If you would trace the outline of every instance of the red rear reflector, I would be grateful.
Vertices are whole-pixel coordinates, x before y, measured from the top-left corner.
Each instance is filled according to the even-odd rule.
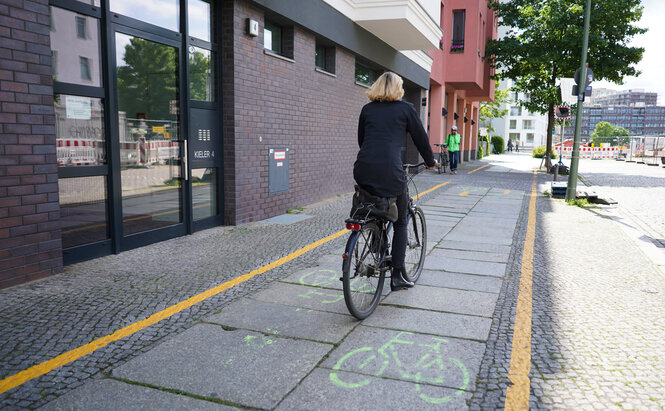
[[[347,260],[348,258],[348,253],[344,253],[342,257],[344,259],[342,260]]]
[[[346,227],[349,230],[359,231],[361,228],[360,224],[348,223],[347,222]]]

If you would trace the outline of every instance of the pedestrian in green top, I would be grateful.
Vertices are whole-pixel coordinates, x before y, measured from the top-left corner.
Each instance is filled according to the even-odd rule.
[[[447,136],[446,143],[448,150],[450,162],[451,174],[456,174],[459,152],[461,137],[457,131],[457,126],[453,125],[451,129],[451,133]]]

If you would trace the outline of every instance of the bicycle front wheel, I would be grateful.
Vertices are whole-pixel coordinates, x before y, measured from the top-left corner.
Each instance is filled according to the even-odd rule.
[[[408,281],[416,282],[420,276],[422,271],[425,259],[427,235],[426,223],[424,213],[417,205],[413,210],[409,210],[407,219],[408,235],[408,240],[405,258],[405,267]]]
[[[377,306],[382,293],[385,273],[381,266],[385,247],[382,232],[375,223],[367,223],[360,230],[352,233],[347,242],[345,253],[345,259],[343,263],[343,289],[345,302],[350,313],[358,319],[363,319],[369,316]]]
[[[439,152],[438,173],[441,174],[445,171],[443,161],[443,155],[440,153]]]

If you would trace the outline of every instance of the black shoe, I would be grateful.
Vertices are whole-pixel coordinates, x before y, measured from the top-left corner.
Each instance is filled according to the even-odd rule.
[[[393,268],[391,278],[391,291],[396,291],[400,290],[414,287],[415,283],[410,281],[406,280],[404,275],[406,270],[403,268]]]

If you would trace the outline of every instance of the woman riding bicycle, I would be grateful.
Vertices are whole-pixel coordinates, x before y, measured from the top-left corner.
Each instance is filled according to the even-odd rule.
[[[373,195],[381,197],[397,197],[398,218],[394,225],[394,231],[391,254],[392,260],[391,291],[413,287],[414,283],[405,278],[405,257],[408,233],[407,226],[407,213],[408,199],[406,193],[406,179],[402,166],[402,148],[406,146],[406,137],[409,132],[416,147],[423,158],[428,168],[434,168],[437,164],[430,146],[428,136],[412,104],[401,100],[404,94],[402,78],[395,73],[387,72],[379,77],[366,93],[371,102],[363,107],[359,118],[358,133],[358,141],[360,148],[354,167],[354,178],[358,185]]]

